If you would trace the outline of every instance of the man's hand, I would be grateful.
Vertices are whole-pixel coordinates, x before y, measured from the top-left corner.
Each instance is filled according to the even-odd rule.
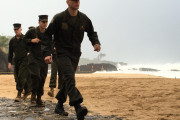
[[[52,63],[52,57],[51,56],[47,56],[46,58],[45,56],[45,60],[44,58],[45,63],[50,64]]]
[[[8,68],[10,71],[12,67],[11,63],[8,63]]]
[[[31,42],[34,43],[39,43],[40,41],[40,39],[36,38],[34,39],[32,39]]]
[[[95,51],[99,52],[101,49],[100,44],[95,44],[94,47],[94,51]]]

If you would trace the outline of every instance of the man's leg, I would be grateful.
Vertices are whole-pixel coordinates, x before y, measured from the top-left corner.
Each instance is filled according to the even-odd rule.
[[[60,69],[58,69],[58,89],[60,89],[63,79],[63,75]]]
[[[31,83],[32,85],[31,81],[32,83],[31,78],[29,71],[29,68],[27,71],[27,78],[26,82],[24,86],[24,94],[23,98],[26,99],[30,94],[31,96]]]
[[[61,88],[56,97],[58,100],[58,104],[56,106],[55,111],[56,113],[56,109],[57,109],[61,110],[61,115],[63,115],[62,113],[65,113],[63,107],[63,103],[66,101],[67,95],[68,94],[70,100],[69,104],[72,106],[75,106],[76,112],[78,117],[79,116],[83,116],[83,117],[87,114],[87,110],[80,106],[80,103],[84,102],[82,96],[79,91],[75,86],[75,67],[77,67],[78,61],[78,59],[76,62],[72,61],[69,57],[59,57],[57,58],[58,62],[58,67],[62,72],[63,76],[63,80],[61,86]]]
[[[76,89],[75,82],[75,73],[74,69],[73,64],[70,58],[65,56],[66,57],[62,56],[64,57],[59,57],[57,58],[58,62],[58,69],[59,67],[63,75],[64,81],[64,85],[62,86],[66,88],[65,89],[70,99],[69,105],[70,104],[72,106],[73,106],[78,103],[79,103],[79,104],[83,102],[83,99],[81,94],[77,88]]]
[[[50,92],[49,90],[48,94],[50,97],[54,97],[54,88],[56,88],[57,72],[58,70],[57,71],[58,67],[57,69],[56,59],[54,57],[53,62],[51,65],[51,74],[49,86],[50,88]]]
[[[56,96],[56,98],[58,101],[58,102],[55,108],[55,113],[56,113],[63,116],[68,116],[68,113],[64,110],[63,103],[66,102],[67,98],[67,91],[66,91],[63,77],[60,78],[62,78],[61,81],[59,77],[58,80],[58,87],[59,91]],[[61,71],[59,67],[58,68],[58,78],[59,76],[59,72]],[[61,74],[62,76],[62,73]]]
[[[24,87],[25,92],[24,97],[25,100],[29,94],[30,96],[31,92],[31,86],[32,82],[31,77],[29,66],[28,65],[26,70],[27,72],[27,80]]]
[[[30,78],[31,82],[31,93],[32,91],[31,98],[31,103],[35,104],[36,102],[36,97],[39,85],[40,79],[40,66],[37,62],[33,61],[35,62],[29,64],[30,75],[31,79]]]
[[[44,103],[43,103],[41,98],[44,93],[44,86],[47,75],[48,70],[48,66],[45,62],[44,64],[44,61],[42,61],[38,63],[42,66],[41,67],[40,73],[41,77],[40,82],[38,88],[37,95],[37,99],[36,104],[39,106],[44,106]]]
[[[23,87],[28,87],[26,86],[28,74],[28,65],[26,60],[23,61],[22,60],[19,66],[18,75],[18,82],[17,83],[19,88],[17,88],[21,91],[25,88]],[[25,94],[27,94],[26,92]]]
[[[14,75],[16,83],[16,90],[18,91],[17,95],[15,99],[15,102],[20,102],[21,100],[21,94],[23,90],[22,88],[20,78],[19,80],[18,75],[20,64],[16,63],[15,62],[14,69]]]
[[[15,65],[12,65],[13,72],[15,81],[16,83],[18,78],[17,77],[17,73]]]
[[[58,102],[55,108],[55,113],[56,113],[63,116],[68,116],[68,114],[64,109],[63,104],[67,99],[67,92],[65,88],[64,79],[62,79],[61,82],[60,89],[56,96],[56,98],[58,101]]]
[[[78,120],[84,120],[84,116],[86,116],[88,112],[87,108],[85,106],[81,106],[80,103],[78,103],[74,105],[75,111],[76,111],[76,115]],[[71,60],[74,71],[76,71],[78,65],[79,59],[80,58],[75,58],[71,59]]]

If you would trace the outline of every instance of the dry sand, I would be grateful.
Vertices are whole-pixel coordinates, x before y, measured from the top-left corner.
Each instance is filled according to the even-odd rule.
[[[180,120],[180,79],[170,79],[166,78],[147,75],[137,74],[111,74],[76,74],[76,83],[78,88],[82,94],[84,98],[84,102],[83,104],[87,106],[89,110],[106,116],[113,115],[124,118],[126,120]],[[15,84],[13,75],[0,75],[0,97],[5,97],[13,99],[16,97],[17,92],[15,89]],[[48,88],[49,81],[49,75],[48,75],[45,86],[45,93],[42,100],[50,100],[54,102],[57,102],[55,98],[50,98],[47,94],[49,87]],[[58,89],[54,92],[57,93]],[[68,104],[68,102],[65,103]]]

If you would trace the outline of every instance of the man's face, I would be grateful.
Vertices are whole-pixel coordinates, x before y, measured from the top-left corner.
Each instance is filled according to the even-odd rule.
[[[78,0],[67,0],[67,3],[70,8],[74,10],[78,10],[80,5],[80,1]]]
[[[43,28],[41,29],[46,29],[48,24],[48,21],[39,21],[39,27]]]
[[[22,28],[18,28],[20,29],[14,29],[14,31],[17,36],[21,35]]]

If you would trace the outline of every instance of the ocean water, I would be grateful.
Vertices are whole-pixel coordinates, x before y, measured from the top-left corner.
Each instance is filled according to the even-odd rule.
[[[99,71],[96,73],[122,73],[139,74],[143,74],[159,76],[170,78],[180,78],[180,63],[169,63],[165,64],[161,64],[163,65],[158,64],[154,65],[156,64],[142,64],[132,65],[122,66],[119,64],[117,64],[117,67],[118,71]],[[141,69],[143,68],[144,70]]]

